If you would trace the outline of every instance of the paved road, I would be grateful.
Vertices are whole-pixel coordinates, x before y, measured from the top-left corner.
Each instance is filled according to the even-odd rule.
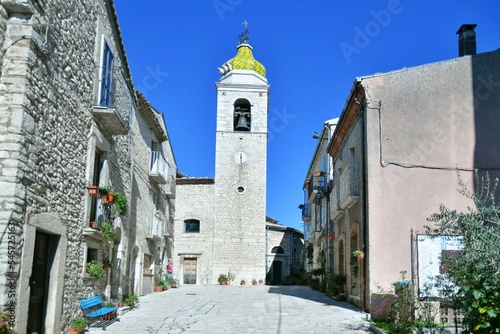
[[[346,302],[338,302],[305,286],[254,286],[184,285],[180,287],[140,297],[140,307],[120,316],[120,321],[112,324],[104,331],[97,328],[90,329],[89,333],[123,334],[162,333],[168,334],[187,333],[274,333],[279,334],[302,333],[345,333],[349,334],[370,333],[368,323],[364,321],[366,315],[356,308]]]

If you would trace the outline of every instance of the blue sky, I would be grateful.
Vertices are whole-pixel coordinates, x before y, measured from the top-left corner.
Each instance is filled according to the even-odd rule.
[[[302,229],[301,213],[297,206],[303,202],[302,187],[317,141],[311,137],[313,131],[320,132],[325,120],[339,117],[355,77],[400,69],[458,57],[458,37],[455,33],[462,23],[477,23],[477,53],[500,49],[500,4],[499,0],[471,1],[456,0],[452,1],[403,0],[377,1],[305,1],[223,0],[195,1],[151,0],[140,3],[123,0],[115,0],[120,25],[135,85],[157,109],[164,113],[179,170],[192,177],[214,177],[216,101],[215,83],[220,77],[217,67],[234,56],[244,20],[249,21],[250,43],[254,49],[254,56],[267,68],[267,78],[271,86],[269,120],[273,125],[269,130],[267,190],[267,214],[287,226]]]

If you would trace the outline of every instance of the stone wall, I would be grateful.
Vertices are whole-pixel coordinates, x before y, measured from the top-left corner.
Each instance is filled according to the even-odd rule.
[[[51,244],[55,251],[55,257],[46,261],[62,264],[60,268],[50,274],[48,310],[60,310],[59,314],[46,315],[46,333],[58,333],[68,326],[69,320],[79,313],[78,301],[95,294],[100,294],[107,298],[121,295],[122,275],[129,271],[129,257],[136,242],[135,223],[143,223],[144,213],[138,214],[141,218],[125,216],[111,218],[119,233],[118,247],[113,250],[97,231],[89,230],[91,198],[86,188],[93,183],[95,152],[101,153],[99,186],[109,186],[126,196],[130,205],[134,204],[133,198],[148,198],[142,188],[135,192],[133,179],[147,180],[149,157],[137,158],[146,161],[144,169],[131,170],[134,154],[141,154],[147,136],[143,137],[126,130],[117,136],[108,125],[95,117],[98,87],[98,75],[101,56],[101,36],[104,35],[114,56],[112,108],[127,125],[138,107],[116,21],[112,2],[94,1],[67,1],[57,0],[48,2],[8,0],[0,3],[0,43],[2,52],[0,66],[0,231],[12,241],[11,248],[3,239],[0,245],[0,305],[13,308],[19,333],[24,333],[28,317],[31,274],[36,231],[58,236]],[[89,246],[99,250],[99,261],[113,256],[117,261],[117,267],[102,280],[89,279],[84,270]],[[133,151],[129,143],[133,141],[137,149]],[[109,290],[115,285],[116,291]]]
[[[185,257],[193,258],[197,258],[197,284],[214,284],[213,261],[213,257],[217,255],[217,251],[213,249],[214,223],[214,189],[213,180],[209,179],[192,179],[192,182],[186,183],[182,183],[183,179],[178,179],[176,203],[179,203],[176,207],[174,233],[175,247],[173,255],[174,271],[174,275],[183,281],[183,261]],[[186,219],[195,219],[200,221],[200,233],[185,233],[185,228],[184,223]]]

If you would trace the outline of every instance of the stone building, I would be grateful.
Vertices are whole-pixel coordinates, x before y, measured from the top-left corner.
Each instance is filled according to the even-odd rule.
[[[59,333],[68,327],[70,319],[79,313],[79,300],[98,294],[105,299],[120,298],[123,293],[145,293],[143,272],[144,258],[154,265],[170,257],[173,203],[176,167],[163,119],[134,89],[112,1],[33,1],[8,0],[0,2],[0,227],[3,235],[0,244],[0,305],[11,317],[12,323],[19,333]],[[88,186],[107,187],[120,194],[122,201],[111,204],[90,195]],[[112,259],[115,265],[102,279],[93,279],[86,271],[86,264],[93,260],[100,264]],[[112,226],[110,241],[104,238],[105,221]],[[128,210],[114,211],[120,204],[126,204]]]
[[[279,224],[277,220],[267,217],[266,226],[266,284],[297,284],[297,280],[287,282],[286,279],[291,276],[296,276],[304,267],[304,237],[303,232],[290,227]]]
[[[337,118],[324,122],[321,132],[313,134],[313,138],[317,140],[317,144],[307,172],[303,188],[304,192],[304,203],[299,207],[302,211],[302,220],[304,224],[305,246],[308,251],[306,252],[305,269],[310,272],[316,269],[321,269],[330,270],[333,266],[333,258],[331,241],[333,237],[333,229],[329,214],[329,196],[331,189],[333,176],[330,168],[332,161],[331,157],[327,153],[326,149],[339,119]]]
[[[266,261],[268,252],[266,238],[266,178],[269,89],[265,68],[253,58],[252,48],[247,42],[247,31],[246,29],[237,48],[237,55],[225,63],[219,70],[222,76],[216,84],[217,104],[215,178],[193,178],[185,177],[177,179],[177,210],[175,218],[175,241],[174,264],[175,272],[182,282],[188,284],[215,284],[220,274],[234,273],[236,282],[256,280],[263,282],[270,267]]]
[[[500,139],[498,106],[500,102],[499,82],[500,78],[500,51],[476,54],[474,25],[463,25],[459,31],[459,57],[417,67],[356,78],[327,149],[333,161],[330,170],[323,171],[333,175],[329,201],[329,215],[333,229],[333,264],[335,272],[347,275],[346,293],[348,300],[371,312],[376,305],[378,291],[393,291],[393,283],[403,280],[401,272],[406,272],[405,280],[412,282],[415,292],[428,277],[420,272],[424,264],[418,262],[418,254],[424,250],[417,235],[425,233],[424,225],[429,225],[427,218],[438,211],[440,204],[465,212],[470,201],[459,193],[457,172],[472,191],[476,191],[473,175],[475,169],[497,178],[500,159],[498,143]],[[364,259],[353,256],[355,251],[363,251]],[[434,257],[438,262],[439,254]]]

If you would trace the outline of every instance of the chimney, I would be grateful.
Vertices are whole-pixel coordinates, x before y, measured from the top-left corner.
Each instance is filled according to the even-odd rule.
[[[459,44],[459,56],[461,57],[467,55],[476,55],[476,34],[474,30],[477,24],[463,24],[457,32],[459,36],[458,40]]]

